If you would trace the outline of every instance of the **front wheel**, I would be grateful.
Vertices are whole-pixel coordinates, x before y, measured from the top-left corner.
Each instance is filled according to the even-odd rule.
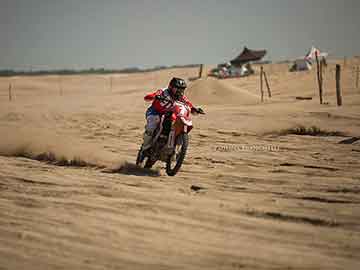
[[[166,163],[166,173],[170,176],[174,176],[179,170],[184,160],[188,146],[189,139],[187,133],[181,133],[176,139],[176,144],[174,153],[170,156],[169,157]]]

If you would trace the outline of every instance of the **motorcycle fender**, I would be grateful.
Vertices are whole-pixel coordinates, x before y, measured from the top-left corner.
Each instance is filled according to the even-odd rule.
[[[180,120],[177,120],[175,123],[174,127],[175,129],[175,137],[176,137],[181,133],[189,133],[193,127],[191,122],[188,123],[191,125],[188,125],[184,124],[184,122]]]

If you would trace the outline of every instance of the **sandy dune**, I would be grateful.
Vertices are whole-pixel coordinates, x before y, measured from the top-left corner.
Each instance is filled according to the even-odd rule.
[[[188,94],[193,102],[200,105],[208,114],[195,118],[188,155],[185,163],[176,177],[165,176],[163,164],[158,163],[152,171],[139,170],[133,165],[145,123],[144,112],[147,106],[142,99],[146,93],[166,85],[171,76],[194,77],[198,69],[178,69],[131,75],[114,75],[111,89],[109,76],[61,76],[0,78],[0,269],[360,269],[360,141],[355,138],[360,136],[360,89],[356,89],[352,67],[359,63],[355,59],[348,62],[343,74],[343,107],[336,107],[334,62],[329,65],[324,76],[325,104],[319,106],[315,72],[287,73],[287,65],[265,65],[274,96],[260,103],[258,75],[239,79],[216,80],[212,78],[205,78],[190,83]],[[311,130],[324,136],[299,135],[292,134],[299,125]],[[52,162],[38,161],[43,153],[51,153]],[[8,101],[8,84],[12,84],[13,102]],[[63,160],[74,160],[82,162],[61,166]],[[295,100],[296,96],[314,97],[312,100]]]

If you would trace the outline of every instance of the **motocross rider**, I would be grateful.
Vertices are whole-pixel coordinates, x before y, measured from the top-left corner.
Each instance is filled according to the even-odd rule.
[[[152,144],[152,138],[157,127],[160,122],[161,115],[173,110],[175,101],[181,101],[187,104],[191,109],[191,113],[204,113],[201,108],[195,108],[189,100],[184,94],[184,92],[187,86],[185,81],[180,78],[175,77],[171,79],[167,88],[160,89],[152,93],[147,94],[144,98],[145,101],[152,101],[152,105],[147,109],[146,113],[146,117],[147,123],[145,127],[145,133],[144,131],[142,150],[144,151],[150,148]]]

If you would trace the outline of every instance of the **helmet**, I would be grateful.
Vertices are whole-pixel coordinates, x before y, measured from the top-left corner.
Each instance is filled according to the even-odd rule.
[[[174,77],[171,80],[168,87],[172,96],[175,100],[177,100],[181,99],[187,86],[185,80],[182,80],[184,79]]]

